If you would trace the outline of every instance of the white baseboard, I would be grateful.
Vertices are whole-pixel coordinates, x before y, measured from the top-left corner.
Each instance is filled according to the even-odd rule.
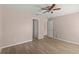
[[[63,41],[74,44],[79,45],[79,43],[77,42],[75,42],[63,39],[54,37],[54,39],[57,39]]]
[[[1,47],[1,49],[13,46],[25,43],[32,41],[33,40],[29,40],[27,41],[21,42],[14,44],[9,45]]]

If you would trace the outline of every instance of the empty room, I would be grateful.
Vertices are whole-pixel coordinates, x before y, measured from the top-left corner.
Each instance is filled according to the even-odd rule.
[[[78,54],[79,52],[79,4],[0,4],[0,53],[3,54]]]

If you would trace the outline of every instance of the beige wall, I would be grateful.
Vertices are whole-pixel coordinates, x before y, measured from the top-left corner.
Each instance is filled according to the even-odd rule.
[[[74,43],[78,43],[79,45],[79,13],[75,13],[73,14],[67,15],[54,18],[53,17],[54,29],[54,38],[56,38],[66,41]]]
[[[1,53],[2,41],[2,32],[3,34],[2,27],[2,5],[0,5],[0,51]]]
[[[3,46],[1,47],[5,47],[18,44],[20,43],[27,42],[32,40],[32,12],[27,9],[30,8],[25,5],[4,5],[3,8],[3,41],[2,39]]]
[[[2,16],[4,18],[0,19],[1,23],[0,24],[1,24],[0,27],[1,29],[0,30],[1,34],[0,32],[1,37],[0,38],[3,38],[1,39],[0,40],[1,40],[0,43],[0,47],[2,48],[14,45],[24,43],[25,42],[32,41],[32,37],[33,33],[32,30],[33,32],[33,20],[31,19],[35,19],[33,17],[34,14],[32,10],[31,9],[31,5],[2,5],[2,7],[0,10],[1,11],[2,8],[2,12],[2,13],[0,17]],[[47,35],[47,21],[46,17],[40,16],[41,17],[37,17],[39,21],[39,33],[38,36],[39,34],[39,39],[43,38],[44,35]]]

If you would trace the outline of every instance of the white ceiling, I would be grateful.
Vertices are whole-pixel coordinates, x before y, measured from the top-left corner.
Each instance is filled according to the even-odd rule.
[[[56,11],[52,14],[50,13],[46,13],[39,16],[44,16],[48,18],[60,16],[69,14],[77,12],[79,12],[79,4],[57,4],[56,8],[57,7],[60,7],[62,9],[58,11]],[[20,10],[28,10],[34,14],[32,15],[38,14],[36,13],[40,13],[40,9],[43,7],[49,6],[46,4],[18,4],[20,5],[16,4],[14,5],[4,5],[12,8],[13,8],[13,7]],[[50,4],[49,3],[49,5],[50,5]]]
[[[42,14],[42,16],[45,16],[49,18],[51,17],[55,17],[65,15],[73,13],[79,12],[79,4],[57,4],[57,7],[60,7],[62,9],[58,11],[54,11],[54,13],[53,14],[49,13]],[[43,7],[48,6],[46,4],[43,4],[39,5],[32,5],[33,7],[33,11],[34,13],[38,13],[41,7]]]

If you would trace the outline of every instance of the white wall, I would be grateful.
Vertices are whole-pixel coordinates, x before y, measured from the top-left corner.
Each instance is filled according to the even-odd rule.
[[[56,38],[66,41],[70,42],[74,42],[75,43],[76,41],[76,45],[78,43],[79,45],[79,13],[75,13],[73,14],[67,15],[54,18],[53,19],[54,23],[53,21],[54,25],[54,38]]]
[[[32,13],[29,9],[29,6],[27,5],[4,5],[3,8],[3,38],[2,43],[3,41],[3,46],[1,47],[4,47],[14,45],[25,42],[31,41],[32,39]]]

